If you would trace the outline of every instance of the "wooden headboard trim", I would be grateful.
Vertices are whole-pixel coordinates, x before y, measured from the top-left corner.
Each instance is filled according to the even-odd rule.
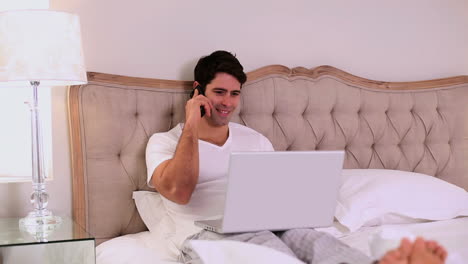
[[[325,75],[333,76],[357,85],[369,88],[397,90],[416,89],[428,89],[463,84],[468,83],[468,76],[460,76],[422,81],[404,82],[386,82],[367,79],[356,76],[331,66],[320,66],[315,68],[309,69],[302,67],[296,67],[292,69],[281,65],[270,65],[258,69],[251,72],[247,73],[248,81],[256,80],[265,76],[275,74],[283,75],[293,77],[300,76],[309,77],[315,79]],[[133,86],[140,86],[160,88],[170,88],[185,89],[189,90],[193,89],[193,81],[183,81],[134,77],[93,72],[88,72],[88,80],[91,81]]]
[[[331,66],[320,66],[315,68],[309,69],[302,67],[296,67],[292,69],[281,65],[269,65],[248,73],[248,80],[255,80],[271,74],[277,74],[286,75],[291,77],[300,76],[309,77],[315,79],[325,75],[337,77],[337,78],[359,86],[363,86],[367,88],[395,90],[403,90],[428,89],[463,84],[468,83],[468,76],[460,76],[422,81],[404,82],[388,82],[372,80],[359,77],[346,72]]]
[[[92,72],[87,73],[89,83],[90,82],[95,82],[115,84],[130,86],[143,86],[145,87],[170,89],[172,88],[181,89],[181,88],[189,90],[193,89],[193,81],[179,81],[175,80],[155,79],[136,77],[132,77],[102,73]]]
[[[327,75],[335,77],[359,86],[378,89],[401,90],[427,89],[457,85],[468,83],[468,76],[459,76],[425,81],[407,82],[386,82],[371,80],[359,77],[330,66],[321,66],[311,69],[307,69],[302,67],[298,67],[291,69],[285,66],[279,65],[271,65],[252,71],[247,74],[249,81],[255,80],[273,74],[283,75],[292,77],[299,76],[310,77],[314,79]],[[72,195],[73,219],[81,226],[88,230],[84,170],[83,151],[81,143],[79,91],[80,93],[80,86],[71,86],[68,94],[70,125],[72,169]],[[181,81],[132,77],[102,73],[88,72],[88,79],[90,83],[95,82],[134,86],[138,86],[181,89],[192,90],[193,81]]]
[[[80,114],[79,97],[80,85],[69,87],[68,94],[69,120],[70,130],[72,169],[72,217],[75,221],[75,222],[86,230],[88,230],[87,222],[86,205],[85,179],[84,174],[83,153],[81,141],[80,120]]]

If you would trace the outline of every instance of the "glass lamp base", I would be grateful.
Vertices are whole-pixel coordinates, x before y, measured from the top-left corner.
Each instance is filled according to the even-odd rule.
[[[52,215],[52,213],[48,212],[40,214],[34,211],[30,213],[26,217],[19,220],[19,224],[20,230],[28,233],[34,237],[38,241],[43,242],[47,242],[47,237],[57,228],[58,228],[62,221],[61,217]]]

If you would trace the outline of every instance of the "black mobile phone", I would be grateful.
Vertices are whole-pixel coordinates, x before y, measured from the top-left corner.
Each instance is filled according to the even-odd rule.
[[[191,92],[190,97],[191,98],[193,97],[195,89],[196,90],[198,90],[198,94],[204,96],[205,94],[203,87],[201,85],[197,85],[193,91]],[[201,117],[203,117],[205,114],[205,108],[202,106],[200,106]]]

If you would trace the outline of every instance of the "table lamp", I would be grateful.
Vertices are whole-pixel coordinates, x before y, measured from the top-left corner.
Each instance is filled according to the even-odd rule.
[[[19,224],[27,229],[44,230],[50,229],[61,223],[61,218],[46,209],[49,197],[46,191],[45,170],[43,160],[41,131],[40,127],[38,91],[38,86],[63,86],[85,84],[87,79],[82,48],[80,26],[78,16],[67,13],[48,10],[15,10],[0,12],[0,86],[10,89],[20,86],[32,86],[32,98],[29,104],[31,112],[32,156],[32,183],[33,191],[31,195],[31,202],[34,208],[26,217],[21,219]]]

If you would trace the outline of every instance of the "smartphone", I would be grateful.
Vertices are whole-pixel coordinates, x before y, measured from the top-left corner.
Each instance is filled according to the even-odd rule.
[[[198,90],[198,94],[203,95],[204,97],[205,93],[203,87],[201,85],[197,85],[193,91],[191,92],[190,97],[191,98],[193,97],[195,89],[196,90]],[[202,118],[205,114],[205,108],[202,106],[200,106],[200,110],[201,116]]]

